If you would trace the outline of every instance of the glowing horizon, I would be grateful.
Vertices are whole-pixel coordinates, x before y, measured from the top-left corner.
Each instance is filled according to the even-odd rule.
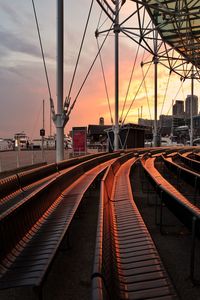
[[[42,126],[42,102],[45,98],[45,123],[46,135],[49,135],[50,127],[49,97],[46,83],[34,18],[32,8],[25,0],[21,0],[11,5],[0,0],[0,14],[3,26],[0,30],[1,43],[0,47],[1,59],[0,79],[1,94],[0,109],[1,113],[0,130],[0,137],[13,137],[16,132],[24,131],[32,139],[39,136],[39,131]],[[66,134],[75,126],[86,126],[90,124],[98,124],[100,117],[104,117],[105,124],[111,124],[110,115],[103,80],[99,59],[98,59],[78,99],[65,130]],[[86,20],[89,7],[89,2],[77,0],[76,3],[69,1],[65,6],[65,66],[64,95],[67,95]],[[46,0],[42,3],[35,1],[44,49],[52,94],[56,111],[57,110],[56,91],[56,10],[55,4]],[[96,3],[94,10],[79,66],[72,94],[72,102],[97,52],[96,40],[94,35],[100,10]],[[125,38],[120,38],[120,97],[119,117],[121,113],[129,80],[137,49],[137,45]],[[138,113],[138,108],[142,108],[144,118],[153,118],[154,114],[153,104],[154,100],[153,65],[145,80],[151,115],[149,113],[146,92],[143,84],[125,122],[137,123]],[[171,75],[168,91],[165,91],[169,73],[167,69],[159,65],[158,114],[161,110],[163,98],[166,92],[166,100],[163,110],[163,114],[168,112],[181,83],[177,75]],[[114,119],[114,38],[110,36],[102,51],[102,55],[113,117]],[[124,117],[142,80],[142,72],[140,64],[143,56],[143,50],[140,50],[124,113]],[[188,79],[177,96],[177,100],[184,100],[190,92],[190,83]],[[199,87],[195,83],[195,93],[197,97],[200,92]],[[144,65],[143,69],[145,74],[148,65]],[[56,132],[52,121],[52,133]],[[124,15],[128,8],[123,11]],[[104,37],[100,37],[101,42]]]

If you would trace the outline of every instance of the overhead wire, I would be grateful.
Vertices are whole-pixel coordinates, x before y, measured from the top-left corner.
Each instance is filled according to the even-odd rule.
[[[144,87],[146,95],[148,109],[149,111],[149,116],[151,120],[151,113],[149,99],[146,85],[146,81],[145,81],[143,68],[144,62],[143,64],[145,53],[146,55],[146,51],[145,48],[143,53],[141,65],[142,71],[142,75],[144,79]],[[147,58],[150,56],[149,54]]]
[[[69,89],[68,95],[67,99],[68,98],[70,102],[70,99],[71,91],[73,86],[76,73],[79,61],[83,46],[85,39],[86,34],[89,22],[91,14],[94,1],[95,0],[92,0],[90,6],[88,15],[82,38],[81,43],[78,54],[74,70],[71,82]]]
[[[97,28],[99,28],[102,15],[103,11],[103,9],[101,9],[98,22],[97,24]]]
[[[181,81],[181,84],[172,102],[171,106],[170,106],[168,111],[167,114],[168,115],[170,111],[171,110],[175,100],[176,100],[177,96],[179,93],[183,85],[183,82],[185,81]]]
[[[42,112],[42,108],[43,104],[42,102],[39,106],[39,108],[35,118],[35,122],[33,124],[32,130],[30,135],[30,139],[32,140],[35,134],[37,126],[38,126],[39,122],[39,117],[40,119]]]
[[[97,45],[99,53],[99,57],[101,66],[102,74],[104,82],[105,90],[108,104],[110,116],[112,126],[114,122],[113,123],[113,119],[111,109],[110,101],[109,97],[107,84],[105,75],[103,63],[101,53],[99,50],[99,43],[97,38]]]
[[[52,101],[52,97],[50,85],[48,74],[46,64],[44,52],[42,42],[40,31],[37,15],[35,6],[34,1],[35,0],[32,0],[32,3],[34,14],[37,30],[40,46],[42,57],[43,63],[45,74],[47,85],[49,96]]]
[[[162,115],[163,110],[165,102],[168,89],[169,85],[169,82],[171,77],[171,73],[169,73],[168,79],[166,87],[164,96],[161,109],[160,115]]]
[[[112,115],[110,101],[109,97],[107,84],[106,79],[103,63],[102,56],[101,57],[101,52],[99,51],[99,56],[100,60],[101,67],[104,83],[106,94],[109,110],[111,122],[112,126],[114,123]],[[97,26],[97,30],[99,30],[105,23],[108,19],[108,16],[100,26],[100,22],[103,10],[101,8],[101,10]],[[98,36],[97,38],[97,43],[98,51],[99,49],[99,47]],[[120,11],[122,6],[121,4]],[[119,2],[122,3],[122,1]]]
[[[138,89],[130,105],[128,110],[122,123],[122,125],[123,125],[127,117],[134,102],[137,96],[144,81],[152,63],[150,63],[146,72],[143,79],[140,84]]]
[[[100,23],[103,11],[103,9],[101,9],[99,19],[97,25],[98,30],[106,23],[109,18],[107,16],[105,19],[100,26]]]
[[[182,91],[183,99],[187,98],[185,96],[185,92],[182,84]]]
[[[73,103],[72,103],[68,112],[68,116],[69,116],[82,90],[83,86],[84,86],[91,71],[104,45],[106,40],[113,25],[113,21],[110,27],[107,31],[106,36],[105,36],[103,41],[93,61],[83,81],[74,99]],[[122,6],[121,6],[118,13],[120,12]],[[122,3],[122,0],[119,2]]]
[[[143,65],[142,67],[142,75],[144,79],[144,86],[146,95],[147,103],[149,112],[149,116],[151,120],[151,113],[149,99],[147,90],[146,83],[144,76]]]
[[[95,57],[87,73],[86,74],[86,75],[77,93],[71,106],[70,107],[68,114],[69,116],[71,112],[74,107],[75,104],[80,94],[85,83],[86,82],[89,75],[98,57],[100,52],[101,52],[103,45],[104,45],[109,33],[109,32],[111,29],[113,25],[113,22],[105,37]]]
[[[134,61],[133,66],[132,68],[130,77],[127,89],[124,102],[121,114],[119,121],[121,124],[122,120],[124,111],[128,96],[130,89],[131,84],[133,75],[135,69],[136,63],[137,60],[140,47],[140,44],[138,44],[138,45],[135,58]]]
[[[112,126],[113,124],[113,119],[111,109],[110,101],[109,97],[107,84],[105,75],[103,63],[101,53],[99,52],[99,56],[100,62],[102,73],[103,78],[104,82],[105,90],[108,104],[110,116]],[[97,31],[100,27],[100,23],[102,15],[103,9],[101,9],[101,10],[98,23],[97,26]],[[98,36],[97,37],[97,43],[98,51],[99,51],[99,47]],[[108,17],[107,18],[108,20]]]

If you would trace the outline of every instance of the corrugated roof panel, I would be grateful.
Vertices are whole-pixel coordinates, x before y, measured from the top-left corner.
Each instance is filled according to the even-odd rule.
[[[200,1],[194,0],[178,0],[172,1],[168,0],[144,0],[143,2],[146,6],[153,23],[157,26],[159,33],[164,41],[177,50],[187,61],[192,63],[200,69],[200,5]]]

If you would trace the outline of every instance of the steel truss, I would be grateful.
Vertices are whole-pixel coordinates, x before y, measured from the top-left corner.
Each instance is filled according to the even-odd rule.
[[[120,33],[127,37],[139,45],[152,55],[151,61],[142,61],[141,65],[154,62],[154,125],[153,140],[154,146],[159,146],[159,139],[157,119],[157,67],[158,63],[168,68],[170,73],[173,72],[179,75],[181,80],[191,79],[191,93],[193,98],[194,88],[193,89],[194,79],[200,80],[200,7],[198,0],[127,0],[133,3],[133,7],[128,17],[121,21],[120,18],[120,13],[126,1],[126,0],[96,0],[112,22],[112,26],[107,30],[96,30],[96,36],[106,32],[113,31],[115,35],[115,115],[114,138],[115,142],[114,149],[118,150],[118,134],[119,130],[118,109],[119,96],[118,93],[118,37]],[[191,102],[191,124],[190,145],[193,145],[193,129],[192,100]]]
[[[141,1],[135,0],[127,0],[127,2],[134,2],[133,11],[129,13],[129,16],[123,20],[120,20],[118,28],[119,32],[126,36],[131,40],[139,45],[152,55],[152,59],[148,61],[143,61],[141,65],[151,62],[155,60],[155,56],[159,63],[169,69],[169,73],[173,72],[179,75],[182,80],[193,78],[199,80],[200,78],[200,8],[199,1],[195,0],[145,0]],[[115,1],[101,0],[96,0],[112,22],[113,26],[109,30],[114,32],[115,6]],[[103,30],[95,32],[98,35],[104,33],[108,30]],[[126,5],[123,0],[124,8]],[[156,43],[157,48],[154,47]]]

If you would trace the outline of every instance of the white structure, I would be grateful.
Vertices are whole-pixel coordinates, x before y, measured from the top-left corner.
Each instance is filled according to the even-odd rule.
[[[23,149],[28,149],[30,144],[30,141],[27,135],[23,132],[18,132],[20,133],[16,133],[14,136],[14,144],[15,148],[20,150]]]
[[[11,140],[4,139],[0,139],[0,151],[6,151],[13,150],[13,144]]]

